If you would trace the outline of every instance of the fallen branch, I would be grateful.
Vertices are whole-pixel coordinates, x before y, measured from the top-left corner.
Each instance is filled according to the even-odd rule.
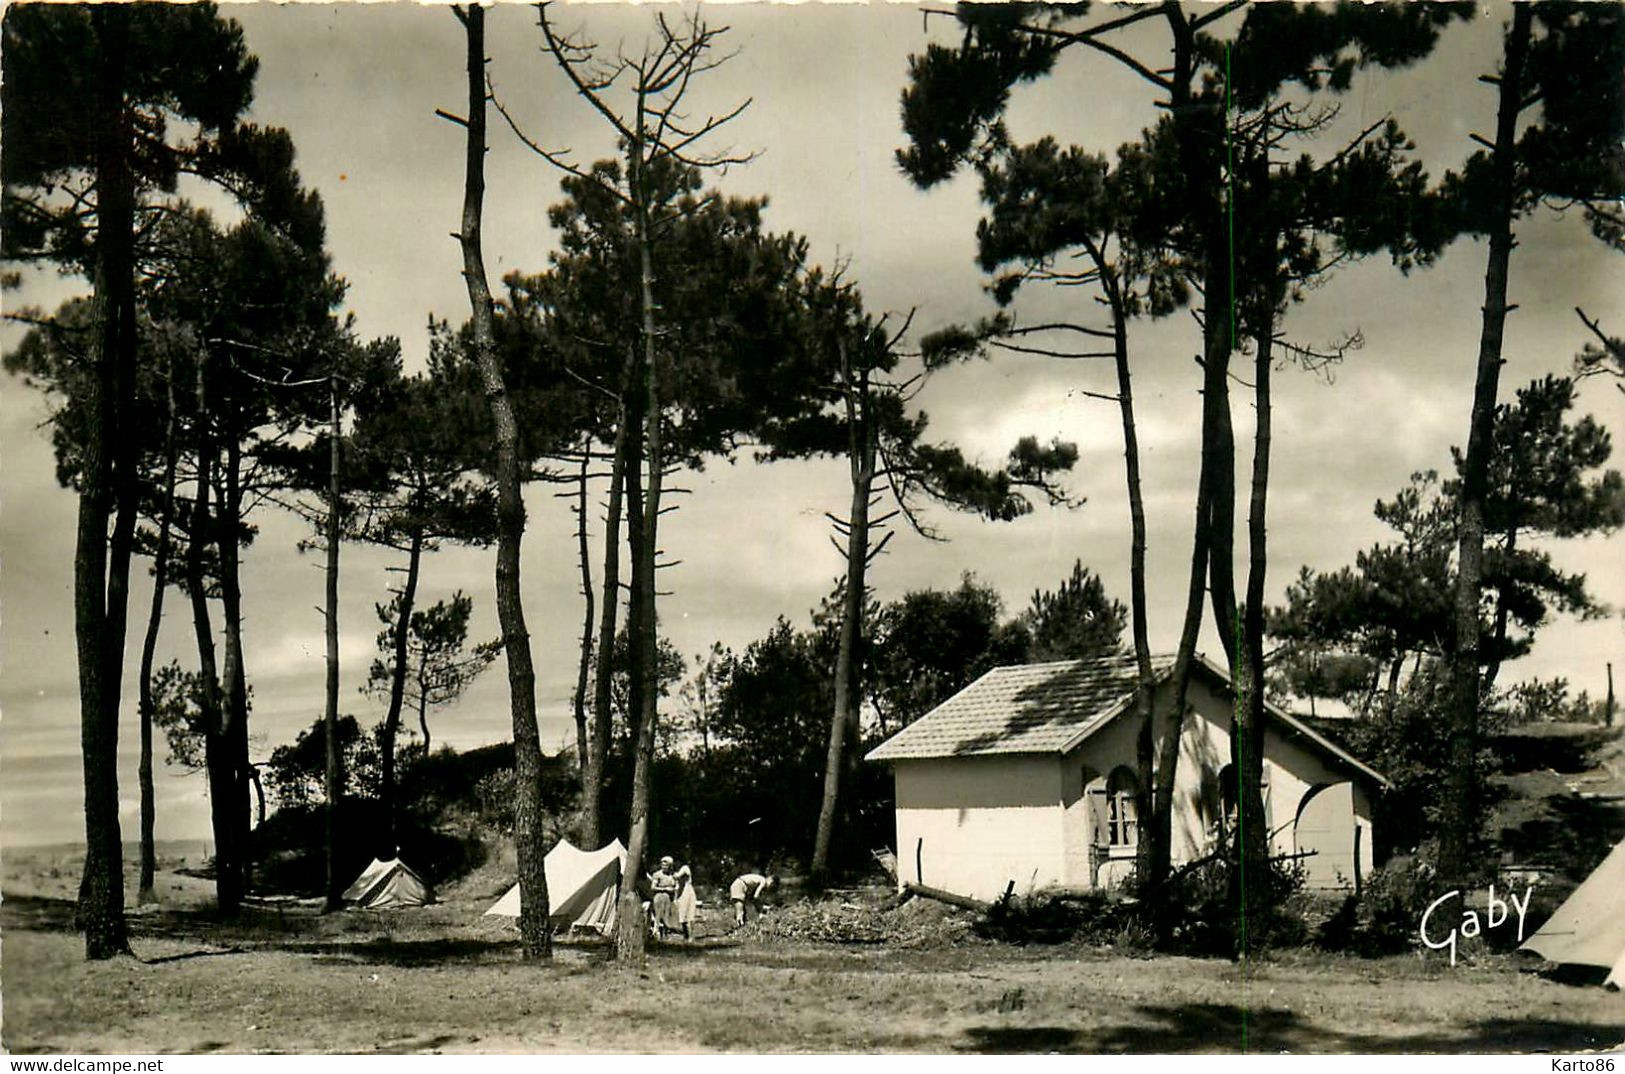
[[[912,894],[942,902],[957,907],[984,913],[991,909],[990,904],[964,896],[912,882],[905,882],[904,890]]]

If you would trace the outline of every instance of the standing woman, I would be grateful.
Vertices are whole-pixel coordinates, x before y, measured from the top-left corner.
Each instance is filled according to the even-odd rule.
[[[679,926],[674,904],[681,883],[674,872],[675,860],[668,855],[660,859],[657,871],[650,876],[651,902],[651,913],[655,934],[660,939],[665,939],[669,932],[677,930]]]
[[[689,865],[685,863],[675,873],[680,886],[674,902],[677,923],[685,940],[692,938],[692,927],[695,920],[698,903],[694,887],[693,875]]]

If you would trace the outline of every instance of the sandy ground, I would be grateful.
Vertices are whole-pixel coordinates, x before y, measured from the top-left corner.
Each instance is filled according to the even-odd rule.
[[[693,943],[655,946],[641,972],[606,963],[601,943],[561,943],[551,964],[524,964],[512,929],[479,914],[501,891],[452,889],[437,906],[411,911],[322,915],[295,901],[262,901],[229,925],[208,917],[209,883],[166,871],[159,888],[163,906],[130,917],[135,958],[88,964],[70,922],[78,865],[68,853],[7,853],[4,858],[0,984],[4,991],[3,1045],[12,1052],[190,1053],[719,1052],[1560,1052],[1620,1047],[1625,1040],[1625,995],[1523,973],[1505,958],[1459,968],[1409,957],[1375,961],[1292,953],[1245,971],[1228,961],[1178,958],[1135,959],[1084,947],[1011,947],[980,943],[910,950],[736,939],[710,917]]]

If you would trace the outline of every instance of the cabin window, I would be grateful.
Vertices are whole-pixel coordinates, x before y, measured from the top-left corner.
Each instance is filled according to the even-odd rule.
[[[1138,841],[1137,792],[1137,782],[1134,776],[1128,769],[1120,767],[1112,772],[1106,787],[1107,809],[1107,844],[1116,847],[1135,847]]]

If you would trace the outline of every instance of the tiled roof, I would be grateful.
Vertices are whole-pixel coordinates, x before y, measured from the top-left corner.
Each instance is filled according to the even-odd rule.
[[[1063,752],[1132,704],[1137,670],[1133,656],[1120,655],[1098,659],[1000,667],[992,670],[869,753],[867,759],[877,761],[974,755]],[[1151,661],[1159,681],[1172,669],[1173,656],[1157,656]]]
[[[866,760],[883,761],[1009,754],[1064,753],[1132,707],[1137,678],[1135,657],[1122,654],[1093,660],[1055,662],[995,668],[870,752]],[[1389,781],[1344,749],[1288,713],[1270,705],[1266,709],[1280,729],[1380,785]],[[1196,653],[1193,668],[1228,690],[1228,677],[1222,668]],[[1171,653],[1151,657],[1153,673],[1159,685],[1170,676],[1176,659]]]

